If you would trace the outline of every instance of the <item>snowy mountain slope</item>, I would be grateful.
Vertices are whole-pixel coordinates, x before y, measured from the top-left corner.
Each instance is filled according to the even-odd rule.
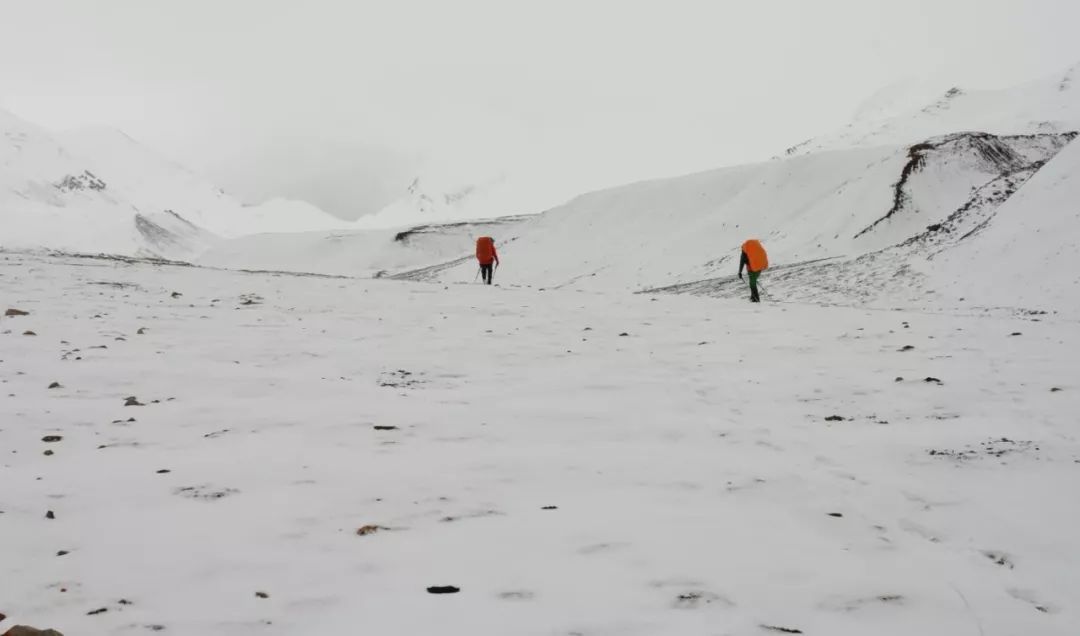
[[[572,188],[546,179],[541,169],[537,168],[538,172],[512,176],[502,173],[490,177],[473,180],[419,177],[412,182],[403,196],[375,214],[362,217],[356,221],[354,227],[358,229],[379,229],[400,228],[423,224],[438,224],[481,220],[536,213],[554,206],[577,194]]]
[[[237,269],[252,269],[317,273],[337,275],[381,277],[390,273],[437,265],[472,254],[476,235],[495,234],[505,238],[515,236],[530,217],[509,217],[482,221],[423,225],[402,229],[363,230],[254,235],[220,243],[201,255],[197,260],[200,265]]]
[[[719,278],[724,281],[715,292],[725,295],[737,267],[738,247],[746,237],[758,237],[766,243],[776,268],[825,259],[845,262],[903,243],[947,219],[974,199],[998,191],[1003,195],[989,197],[997,206],[1071,139],[1071,135],[1033,135],[1002,137],[980,134],[960,134],[928,140],[910,148],[875,148],[828,152],[672,179],[641,183],[588,195],[547,213],[524,228],[518,240],[504,249],[503,281],[546,287],[611,288],[634,289],[669,286]],[[889,300],[882,285],[846,284],[828,277],[806,283],[794,297],[825,302]],[[907,249],[878,274],[902,282],[904,301],[925,297],[919,281],[896,273],[910,270],[909,260],[925,262],[929,253]],[[464,282],[472,279],[471,262],[441,273],[440,280]],[[741,287],[732,285],[730,293],[743,294]]]
[[[24,249],[42,248],[84,252],[156,256],[174,259],[192,259],[225,236],[237,236],[262,232],[286,232],[349,226],[306,203],[280,200],[247,207],[189,171],[156,155],[117,130],[90,130],[56,135],[0,110],[0,246]]]
[[[222,237],[229,238],[264,232],[296,232],[348,228],[349,223],[328,214],[308,203],[279,199],[256,205],[245,205],[212,184],[204,178],[146,148],[120,131],[106,128],[90,128],[60,133],[59,138],[64,147],[84,160],[98,173],[109,175],[117,182],[116,189],[142,209],[153,209],[163,205],[196,224]]]
[[[632,295],[330,279],[0,254],[0,298],[30,315],[0,318],[0,555],[0,611],[16,622],[99,636],[160,632],[203,636],[361,634],[702,636],[708,634],[1075,636],[1080,614],[1080,499],[1074,496],[1080,465],[1075,423],[1080,394],[1074,367],[1080,344],[1075,321],[941,315]],[[433,596],[425,588],[450,585],[459,593]]]
[[[952,295],[979,298],[988,305],[1039,307],[1062,307],[1080,316],[1080,160],[1080,142],[1074,141],[1040,170],[998,209],[994,220],[981,223],[970,230],[971,234],[954,249],[934,256],[931,265],[935,285],[952,290]]]
[[[87,162],[74,156],[47,132],[0,110],[0,245],[11,248],[40,248],[162,256],[169,258],[189,258],[203,250],[217,238],[175,213],[159,208],[141,208],[126,196],[106,174],[90,171]]]
[[[897,107],[885,99],[883,103],[874,100],[859,110],[859,117],[845,128],[835,133],[808,140],[787,150],[788,155],[807,154],[840,148],[914,144],[926,138],[968,131],[979,131],[1002,135],[1066,132],[1080,130],[1080,63],[1064,73],[1011,88],[994,90],[968,90],[953,88],[921,107],[896,113]]]
[[[1040,159],[1028,164],[1019,152],[995,157],[1002,167],[1001,175],[972,190],[966,201],[949,214],[893,245],[859,254],[771,267],[764,279],[772,299],[851,305],[866,304],[894,307],[925,307],[947,310],[1000,310],[1024,314],[1054,312],[1080,319],[1080,305],[1076,274],[1080,228],[1071,199],[1077,187],[1070,176],[1076,171],[1078,143],[1072,141],[1045,163]],[[728,275],[669,286],[655,290],[723,297],[745,296],[746,285]],[[1049,139],[1058,143],[1074,139],[1075,135],[1018,138],[1029,149],[1042,146]],[[901,195],[898,214],[919,218],[917,205],[911,195]],[[933,161],[924,157],[923,168],[913,173],[912,180]]]

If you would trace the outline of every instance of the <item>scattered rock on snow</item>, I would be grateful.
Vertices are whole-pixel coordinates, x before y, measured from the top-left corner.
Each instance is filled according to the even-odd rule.
[[[558,509],[558,507],[553,505],[548,505],[550,506],[544,506],[540,509],[545,510],[554,510]]]
[[[63,636],[62,633],[52,629],[47,629],[43,630],[23,625],[16,625],[3,634],[6,636]],[[4,620],[4,616],[0,614],[0,620]]]
[[[46,513],[45,518],[51,520],[55,519],[55,515],[53,511],[49,509]]]
[[[58,442],[62,440],[62,436],[58,435],[47,435],[42,438],[42,441],[48,443]]]
[[[802,630],[780,626],[777,626],[762,624],[761,627],[766,630],[789,634],[803,634]]]
[[[831,517],[838,518],[842,518],[844,514],[836,512],[835,512],[826,513]]]
[[[399,369],[393,372],[386,372],[382,373],[379,381],[379,386],[383,387],[402,388],[408,388],[421,384],[424,380],[417,379],[412,372],[403,369]]]
[[[629,335],[629,333],[627,332],[623,332],[618,335],[621,337],[628,337]]]
[[[59,550],[56,554],[56,556],[61,557],[71,553],[69,552],[71,551],[64,550]]]
[[[194,499],[211,501],[221,499],[225,497],[239,492],[237,489],[227,488],[214,489],[209,486],[203,485],[194,487],[182,487],[174,490],[174,494]]]
[[[175,291],[171,293],[171,297],[174,298],[179,298],[183,295],[180,293]]]
[[[926,383],[935,383],[939,385],[943,384],[943,383],[940,379],[933,377],[929,376],[924,379],[925,384]]]
[[[48,387],[48,389],[53,389],[62,388],[62,385],[58,382],[53,381]]]
[[[1052,387],[1050,390],[1050,392],[1059,392],[1063,391],[1063,389],[1059,387]]]
[[[899,350],[900,352],[904,352],[916,349],[913,345],[905,345],[900,349]]]
[[[825,417],[825,421],[830,422],[841,422],[846,420],[843,416],[836,415],[833,415]]]
[[[136,333],[138,334],[136,335],[145,335],[146,331],[146,329],[144,326],[143,328],[139,328]]]
[[[1013,332],[1009,335],[1014,337],[1017,336],[1021,336],[1022,334],[1022,332]]]
[[[361,526],[355,533],[360,536],[365,536],[373,534],[383,529],[382,527],[372,524]]]
[[[130,396],[125,399],[124,407],[133,406],[144,406],[146,405],[138,401],[137,397],[134,396]]]
[[[171,470],[169,469],[160,469],[156,471],[156,474],[166,474],[171,472]]]
[[[22,333],[23,336],[38,336],[35,332],[31,330],[28,330]]]
[[[433,586],[427,588],[427,592],[431,594],[454,594],[460,592],[460,588],[453,586]]]
[[[256,591],[255,594],[256,597],[261,599],[265,599],[269,598],[269,594],[265,592],[261,591]]]
[[[97,608],[99,609],[92,610],[88,612],[87,611],[87,615],[99,615],[107,612],[109,608]]]
[[[29,312],[17,309],[18,308],[10,308],[5,311],[5,317],[25,316],[29,315]]]
[[[984,551],[983,555],[998,565],[1010,569],[1014,569],[1015,565],[1008,556],[1002,553],[994,551]]]
[[[374,430],[383,431],[398,430],[398,426],[388,425],[374,425]]]

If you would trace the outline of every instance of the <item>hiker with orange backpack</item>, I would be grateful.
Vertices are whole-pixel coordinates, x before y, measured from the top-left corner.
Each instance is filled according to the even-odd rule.
[[[760,302],[757,283],[760,273],[768,267],[767,253],[759,241],[754,238],[743,242],[738,275],[743,280],[743,267],[747,268],[751,295],[751,302]]]
[[[479,263],[480,271],[485,284],[492,284],[494,269],[499,265],[499,259],[495,247],[493,238],[488,236],[477,238],[476,247],[476,257]]]

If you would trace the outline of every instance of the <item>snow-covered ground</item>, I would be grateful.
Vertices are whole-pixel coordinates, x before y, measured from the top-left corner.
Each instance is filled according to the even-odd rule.
[[[1073,636],[1080,621],[1080,498],[1080,442],[1077,438],[1079,328],[1062,318],[978,317],[661,296],[256,274],[0,253],[0,306],[30,313],[0,320],[0,611],[16,622],[55,627],[68,634],[296,634],[300,633],[686,635],[719,634]],[[429,595],[429,586],[457,586],[456,595]]]

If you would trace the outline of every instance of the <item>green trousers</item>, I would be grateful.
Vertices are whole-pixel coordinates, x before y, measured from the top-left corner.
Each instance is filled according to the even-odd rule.
[[[759,297],[757,284],[760,272],[749,271],[748,273],[749,285],[751,293],[751,302],[760,302],[760,297]]]

